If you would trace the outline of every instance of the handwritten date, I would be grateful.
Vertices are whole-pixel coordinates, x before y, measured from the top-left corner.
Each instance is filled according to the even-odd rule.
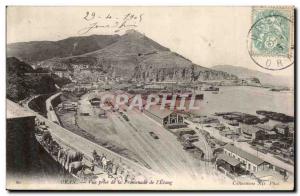
[[[109,28],[113,29],[114,32],[118,32],[122,30],[122,29],[131,28],[135,28],[142,22],[143,18],[143,14],[140,14],[128,13],[121,17],[115,17],[113,16],[109,13],[105,15],[101,16],[102,15],[98,15],[94,12],[87,11],[84,16],[83,18],[88,24],[87,26],[83,28],[78,31],[78,34],[83,35],[81,34],[86,34],[92,31],[93,30],[101,28]]]

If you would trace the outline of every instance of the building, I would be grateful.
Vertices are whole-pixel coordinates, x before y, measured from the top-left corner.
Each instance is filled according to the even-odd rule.
[[[231,174],[242,174],[246,172],[244,172],[245,170],[241,167],[242,163],[238,160],[232,157],[225,154],[219,154],[216,159],[216,167],[220,170],[225,172],[226,175],[227,173],[227,172]]]
[[[258,140],[275,139],[277,136],[277,134],[274,134],[274,130],[271,127],[262,125],[254,125],[240,124],[241,130],[245,137],[251,138],[253,140]]]
[[[183,122],[183,117],[177,113],[177,112],[166,109],[160,109],[160,105],[156,105],[151,107],[147,110],[145,110],[145,114],[151,118],[164,126],[168,128],[177,128],[186,127],[186,126]]]
[[[253,126],[244,124],[241,124],[240,127],[241,127],[241,131],[245,138],[248,138],[253,140],[258,139],[263,139],[264,137],[264,132],[259,130],[259,129]]]
[[[258,124],[256,125],[252,125],[255,127],[263,131],[268,132],[274,130],[274,126],[270,126],[269,124]]]
[[[250,172],[257,172],[266,170],[269,168],[270,164],[261,159],[256,156],[253,155],[238,148],[231,144],[228,144],[224,146],[224,154],[233,158],[239,161],[244,169]]]
[[[238,129],[232,129],[228,127],[226,127],[226,128],[220,131],[220,135],[233,139],[238,139],[240,134],[239,133]]]
[[[62,108],[63,110],[76,111],[77,107],[78,107],[78,103],[76,102],[63,102],[62,104]]]
[[[268,135],[268,139],[277,139],[278,137],[278,133],[277,135],[276,131],[269,131],[267,137]]]
[[[287,137],[289,133],[289,128],[287,124],[277,124],[274,128],[276,132],[277,133],[282,136],[285,137]]]
[[[52,72],[60,77],[68,77],[69,76],[68,69],[66,68],[55,68],[51,70],[54,71]]]
[[[228,120],[227,123],[232,126],[238,126],[239,124],[240,123],[236,120]]]

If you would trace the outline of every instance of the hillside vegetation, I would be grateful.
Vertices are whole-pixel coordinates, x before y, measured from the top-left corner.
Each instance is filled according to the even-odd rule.
[[[56,90],[54,77],[50,75],[27,75],[24,73],[36,73],[34,69],[29,65],[17,59],[17,58],[12,57],[7,59],[7,83],[6,94],[7,98],[11,100],[16,102],[35,94],[46,94],[55,92]]]

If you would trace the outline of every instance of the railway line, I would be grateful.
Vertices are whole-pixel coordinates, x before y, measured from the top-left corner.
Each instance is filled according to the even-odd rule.
[[[121,156],[116,153],[109,150],[90,141],[82,137],[77,135],[44,117],[32,110],[28,107],[28,103],[38,96],[34,96],[26,102],[25,107],[35,114],[37,119],[42,122],[44,122],[51,134],[54,139],[60,144],[68,148],[74,149],[78,151],[83,153],[87,160],[93,160],[93,156],[92,154],[94,150],[100,154],[102,153],[106,155],[109,160],[113,160],[124,168],[131,171],[138,175],[143,175],[148,178],[152,178],[154,176],[160,176],[160,175],[151,170],[148,169],[126,158]]]
[[[110,139],[116,138],[138,157],[139,161],[135,162],[88,140],[79,136],[51,121],[37,114],[38,119],[45,121],[51,131],[51,134],[60,141],[72,146],[86,155],[89,159],[93,159],[92,154],[93,150],[107,154],[109,154],[109,159],[120,160],[121,164],[126,165],[129,170],[135,170],[140,174],[147,174],[147,176],[159,176],[164,178],[177,179],[184,179],[194,181],[198,179],[203,179],[203,175],[211,174],[208,170],[209,164],[196,159],[185,150],[174,134],[170,132],[161,125],[136,109],[130,110],[125,106],[120,109],[128,118],[128,120],[124,119],[122,115],[117,111],[107,111],[106,114],[111,127],[114,129],[114,135]],[[77,115],[77,118],[81,118],[78,125],[80,128],[80,122],[84,122],[85,125],[84,130],[89,133],[97,135],[98,132],[101,136],[101,118],[98,117],[96,110],[98,108],[92,108],[92,107],[88,100],[91,97],[83,95],[79,101],[79,114],[80,112],[80,107],[85,107],[84,111],[90,111],[90,117]],[[151,137],[150,132],[152,132],[158,136],[158,140]],[[90,120],[85,122],[85,118],[90,118]],[[112,133],[104,131],[107,135]],[[46,109],[50,110],[49,104]],[[55,95],[50,98],[54,98],[58,95]]]
[[[135,154],[142,159],[140,162],[149,167],[156,172],[171,177],[179,178],[184,176],[187,179],[195,179],[203,174],[204,169],[199,166],[200,160],[197,160],[184,150],[180,142],[177,140],[175,135],[170,132],[161,125],[154,121],[144,114],[137,110],[128,110],[127,106],[119,109],[128,117],[128,121],[117,111],[112,110],[106,111],[107,120],[111,122],[110,127],[116,132],[110,138],[116,139],[116,141],[121,140],[122,144],[124,145]],[[95,112],[90,108],[84,108],[83,111],[91,111],[89,116],[77,116],[80,118],[88,120],[89,123],[84,123],[84,130],[90,133],[98,134],[96,133],[102,134],[100,123],[102,120],[93,116]],[[88,100],[96,95],[87,94],[83,96],[82,95],[79,106],[79,112],[81,107],[92,107]],[[151,137],[150,132],[152,132],[158,136],[158,140]],[[100,94],[95,96],[101,96]],[[98,108],[94,108],[95,111]],[[103,132],[107,132],[105,129]]]

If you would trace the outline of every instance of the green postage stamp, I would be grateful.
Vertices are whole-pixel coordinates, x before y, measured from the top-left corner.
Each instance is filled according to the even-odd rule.
[[[279,69],[285,68],[293,63],[294,37],[294,9],[291,9],[291,7],[267,7],[252,7],[252,26],[249,32],[248,47],[250,56],[254,61],[257,64],[265,68],[274,70]],[[274,61],[273,57],[279,58]]]

